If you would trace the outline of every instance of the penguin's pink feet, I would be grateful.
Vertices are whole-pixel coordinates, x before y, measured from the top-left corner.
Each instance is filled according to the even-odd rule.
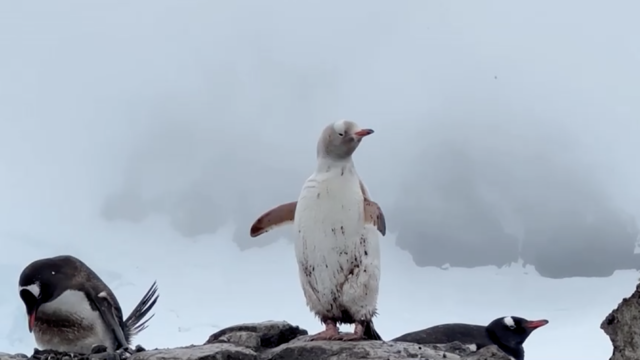
[[[348,341],[354,341],[365,340],[364,333],[364,328],[360,323],[356,323],[355,325],[354,332],[352,333],[343,333],[338,335],[333,338],[333,340]]]
[[[325,330],[310,337],[308,341],[315,341],[332,340],[336,337],[340,335],[339,330],[335,322],[331,320],[324,320]]]

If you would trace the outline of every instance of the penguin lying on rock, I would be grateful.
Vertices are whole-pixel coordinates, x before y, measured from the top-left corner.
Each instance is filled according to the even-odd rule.
[[[490,345],[495,345],[508,355],[517,360],[524,360],[524,350],[523,345],[526,340],[533,331],[538,328],[548,324],[548,320],[528,320],[524,318],[513,316],[499,317],[486,326],[458,323],[444,324],[405,334],[392,340],[397,341],[421,344],[444,344],[456,341],[466,345],[475,345],[475,351]]]
[[[158,296],[155,282],[125,320],[119,302],[111,290],[95,272],[80,260],[72,256],[65,255],[37,260],[28,265],[22,272],[19,279],[19,294],[26,308],[29,331],[33,333],[37,346],[43,350],[50,350],[54,353],[96,354],[102,352],[115,352],[122,358],[137,351],[131,348],[130,343],[135,336],[148,327],[147,323],[153,316],[145,318],[157,302]],[[34,355],[43,354],[37,351]]]

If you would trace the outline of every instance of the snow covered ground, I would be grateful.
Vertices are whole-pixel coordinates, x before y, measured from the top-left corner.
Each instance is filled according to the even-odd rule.
[[[161,296],[149,328],[135,340],[147,347],[169,347],[204,342],[210,334],[223,327],[244,322],[271,320],[286,320],[314,332],[322,328],[307,309],[298,282],[292,246],[283,240],[267,248],[242,252],[229,240],[233,227],[222,229],[215,235],[189,240],[181,237],[166,225],[165,219],[151,219],[140,225],[87,220],[74,222],[73,227],[56,225],[54,220],[22,231],[10,230],[12,223],[5,223],[0,238],[3,254],[0,266],[0,313],[5,320],[0,323],[0,351],[29,353],[35,345],[27,329],[26,317],[17,292],[17,279],[24,266],[34,259],[66,253],[80,257],[97,271],[118,296],[125,312],[129,312],[154,280],[158,281]],[[517,315],[532,319],[547,318],[551,324],[536,331],[526,343],[527,360],[571,359],[607,359],[611,353],[610,343],[599,327],[600,322],[623,298],[631,293],[638,278],[637,272],[619,272],[609,278],[597,279],[581,278],[554,280],[539,277],[533,269],[524,269],[518,265],[503,269],[490,268],[456,269],[417,268],[411,261],[409,254],[397,248],[392,235],[383,240],[383,279],[376,325],[383,337],[390,338],[435,324],[451,322],[487,323],[498,316]]]

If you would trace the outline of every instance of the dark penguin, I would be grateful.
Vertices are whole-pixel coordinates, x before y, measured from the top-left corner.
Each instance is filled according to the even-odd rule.
[[[524,360],[524,351],[523,344],[529,336],[534,330],[548,324],[548,320],[536,320],[534,321],[515,316],[499,317],[486,326],[456,323],[439,325],[406,334],[392,340],[397,341],[408,342],[420,344],[442,344],[457,341],[467,345],[475,345],[477,350],[490,345],[495,345],[508,355],[512,357],[516,360]]]
[[[123,320],[123,314],[117,299],[111,290],[93,270],[80,260],[72,256],[59,256],[35,261],[26,267],[20,275],[19,284],[20,296],[26,307],[29,331],[33,332],[37,346],[42,349],[88,354],[94,345],[105,345],[108,351],[112,351],[129,348],[132,338],[146,328],[146,324],[154,315],[144,320],[157,301],[157,288],[155,282],[127,318]]]

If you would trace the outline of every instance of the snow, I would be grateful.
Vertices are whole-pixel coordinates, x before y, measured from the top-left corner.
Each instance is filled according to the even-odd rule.
[[[72,227],[52,224],[33,226],[27,231],[0,231],[0,240],[4,253],[0,264],[1,314],[6,321],[0,323],[0,351],[30,353],[35,344],[27,329],[27,320],[17,292],[17,279],[24,266],[38,258],[66,253],[79,257],[96,270],[118,296],[125,313],[131,310],[154,280],[158,281],[160,296],[151,325],[134,341],[148,347],[167,347],[203,343],[211,333],[229,325],[268,320],[286,320],[313,332],[321,330],[320,324],[307,309],[299,284],[292,246],[283,239],[272,246],[241,252],[230,239],[235,227],[229,226],[210,236],[187,240],[175,233],[163,218],[152,218],[140,224],[108,223],[88,216],[81,221],[76,220]],[[387,339],[439,323],[462,322],[485,324],[498,317],[513,315],[533,319],[548,319],[550,324],[535,331],[525,345],[528,360],[546,360],[554,358],[601,359],[610,357],[611,345],[599,326],[604,317],[626,296],[632,292],[639,277],[635,271],[616,272],[611,278],[574,278],[558,280],[542,278],[532,269],[517,264],[501,269],[490,267],[467,269],[417,268],[408,254],[396,247],[392,233],[382,240],[382,280],[376,329]],[[12,222],[5,222],[4,228],[8,230]],[[236,231],[249,231],[243,227]]]

